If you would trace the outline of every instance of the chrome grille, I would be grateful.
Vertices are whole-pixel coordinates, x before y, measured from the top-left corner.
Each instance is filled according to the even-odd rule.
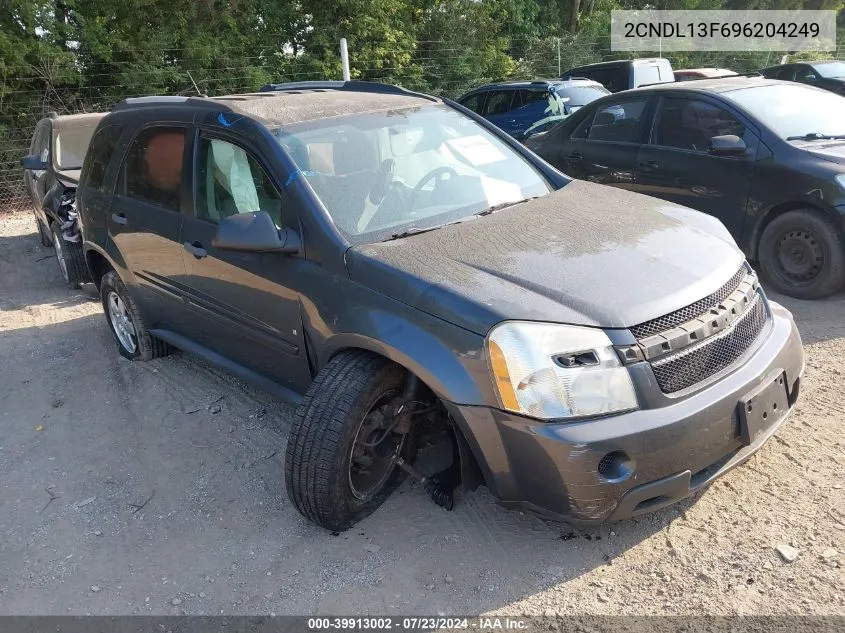
[[[629,328],[637,339],[643,339],[648,337],[673,328],[681,324],[696,318],[714,306],[718,305],[735,291],[747,273],[747,269],[744,263],[730,280],[718,290],[710,295],[696,302],[676,311]]]
[[[671,393],[682,390],[699,382],[730,366],[752,345],[764,328],[767,318],[765,303],[759,292],[744,313],[730,329],[708,338],[701,342],[671,355],[652,362],[652,367],[659,386],[664,393]]]

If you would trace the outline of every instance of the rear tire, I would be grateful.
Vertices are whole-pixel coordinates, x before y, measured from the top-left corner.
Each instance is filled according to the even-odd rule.
[[[761,236],[758,253],[761,270],[771,288],[783,294],[801,299],[813,299],[826,297],[840,290],[845,284],[845,241],[838,227],[830,218],[815,210],[802,209],[785,213],[777,217],[767,225]]]
[[[398,439],[391,456],[372,459],[374,475],[360,473],[360,456],[355,454],[356,447],[360,450],[359,430],[369,431],[373,415],[380,415],[381,405],[401,396],[406,374],[404,369],[385,358],[366,351],[358,350],[340,353],[317,375],[297,410],[288,439],[285,460],[285,478],[288,495],[292,503],[303,516],[329,530],[344,531],[377,509],[401,481],[403,473],[395,464],[395,457],[400,456],[409,461],[414,458],[415,444],[413,431]],[[367,478],[375,479],[368,488],[362,482]],[[378,435],[383,432],[379,427],[370,432]]]
[[[115,338],[121,355],[131,360],[146,361],[169,354],[172,350],[171,346],[150,334],[138,308],[119,276],[112,270],[103,275],[100,285],[100,292],[106,319]]]
[[[89,275],[81,243],[65,242],[59,223],[54,221],[51,226],[51,242],[54,248],[59,267],[66,284],[69,288],[76,289],[83,283],[89,280]]]

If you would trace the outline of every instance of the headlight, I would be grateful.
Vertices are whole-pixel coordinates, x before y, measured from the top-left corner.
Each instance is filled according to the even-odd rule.
[[[835,176],[835,179],[838,185],[844,190],[845,190],[845,174],[840,174]]]
[[[607,335],[600,330],[587,327],[515,321],[502,323],[491,330],[487,340],[488,358],[502,407],[506,410],[541,419],[571,418],[619,412],[638,408],[638,404],[629,374],[618,358]]]

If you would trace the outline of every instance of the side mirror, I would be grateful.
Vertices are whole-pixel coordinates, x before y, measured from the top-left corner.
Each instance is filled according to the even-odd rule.
[[[747,150],[745,142],[739,137],[735,135],[722,135],[713,137],[710,140],[708,152],[713,155],[718,156],[738,156],[744,154]]]
[[[295,254],[300,251],[301,244],[298,235],[293,231],[289,229],[278,230],[269,214],[262,211],[231,215],[221,220],[216,233],[212,240],[212,247],[223,249],[237,251],[260,253],[276,253]]]
[[[20,159],[20,164],[24,169],[36,171],[43,171],[49,169],[49,165],[45,162],[41,160],[40,156],[36,155],[29,155]]]

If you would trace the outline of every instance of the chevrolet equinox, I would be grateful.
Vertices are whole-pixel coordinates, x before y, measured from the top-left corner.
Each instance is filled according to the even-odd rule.
[[[123,100],[100,123],[85,161],[78,194],[85,256],[121,355],[147,361],[176,347],[205,358],[299,406],[287,442],[284,469],[288,495],[299,512],[325,528],[341,531],[375,510],[407,473],[438,503],[451,508],[451,491],[484,482],[503,504],[574,522],[616,521],[680,501],[749,457],[773,434],[796,401],[804,365],[802,344],[790,313],[767,297],[728,231],[713,217],[653,198],[565,177],[490,123],[458,104],[386,85],[330,82],[275,86],[275,91],[222,97],[149,97]],[[418,459],[436,436],[451,444],[452,464],[440,471]]]

